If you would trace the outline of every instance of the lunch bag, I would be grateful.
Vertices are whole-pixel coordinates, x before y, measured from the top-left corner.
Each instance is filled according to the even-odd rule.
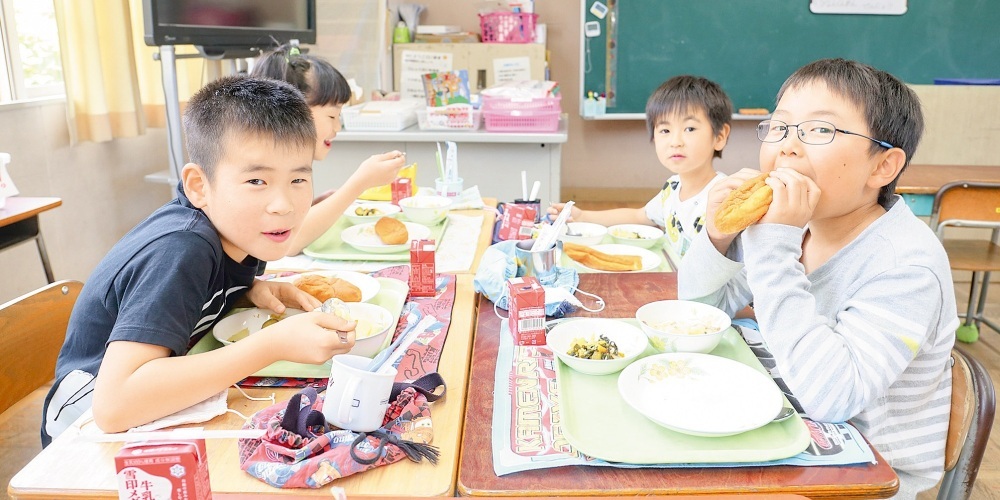
[[[277,403],[255,413],[243,429],[263,429],[266,433],[260,438],[239,440],[240,467],[252,476],[276,488],[321,488],[336,479],[408,458],[416,463],[426,458],[432,463],[437,464],[438,449],[430,444],[433,433],[429,403],[442,397],[445,393],[435,394],[432,390],[445,384],[438,373],[430,373],[412,383],[394,385],[390,404],[380,429],[369,433],[359,433],[327,425],[322,413],[324,394],[317,394],[316,388],[308,387],[298,392],[286,403]]]

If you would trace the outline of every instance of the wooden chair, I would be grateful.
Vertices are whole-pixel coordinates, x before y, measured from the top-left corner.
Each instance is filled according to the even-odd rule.
[[[3,452],[3,458],[0,462],[0,484],[5,492],[10,479],[41,450],[40,435],[42,404],[54,378],[56,359],[64,340],[71,311],[82,287],[82,282],[67,280],[54,283],[0,305],[0,448]]]
[[[986,298],[992,271],[1000,271],[1000,183],[957,181],[942,186],[936,194],[933,202],[930,225],[940,238],[949,257],[952,269],[972,272],[968,307],[964,315],[965,321],[957,334],[959,339],[968,342],[977,340],[980,327],[984,324],[1000,333],[1000,326],[985,317]],[[944,229],[949,226],[993,229],[991,240],[946,238]]]
[[[995,393],[989,373],[975,358],[956,347],[952,352],[952,403],[945,454],[945,474],[941,482],[937,498],[941,500],[968,499],[973,491],[973,486],[988,443],[995,412]]]

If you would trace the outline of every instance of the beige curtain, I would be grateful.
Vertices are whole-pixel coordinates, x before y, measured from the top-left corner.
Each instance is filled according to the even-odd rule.
[[[82,141],[104,142],[115,138],[141,136],[147,127],[165,127],[164,99],[159,62],[151,58],[157,48],[146,46],[143,41],[142,0],[54,0],[67,100],[67,112],[71,143]],[[182,104],[202,85],[203,59],[182,59],[177,62],[179,97]],[[192,46],[178,46],[178,54],[195,52]]]

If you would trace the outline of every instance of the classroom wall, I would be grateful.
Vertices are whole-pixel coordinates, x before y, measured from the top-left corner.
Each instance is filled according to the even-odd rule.
[[[562,190],[565,200],[577,196],[595,199],[649,198],[662,183],[668,174],[657,161],[643,121],[587,121],[579,116],[579,97],[582,93],[580,82],[580,0],[536,0],[535,9],[539,16],[539,23],[547,24],[547,45],[550,55],[551,78],[560,82],[563,93],[562,107],[569,117],[569,138],[562,150]],[[928,124],[924,139],[913,161],[917,163],[940,164],[1000,165],[1000,98],[1000,87],[948,87],[916,86],[917,91],[924,103]],[[730,173],[745,167],[757,168],[759,145],[755,131],[756,121],[736,121],[722,159],[715,162],[718,170]],[[421,0],[427,7],[420,18],[422,23],[457,25],[468,31],[479,32],[477,9],[482,2],[456,2],[452,0]],[[664,72],[664,80],[674,75]],[[774,82],[776,91],[781,82]]]
[[[166,138],[164,129],[149,129],[143,137],[69,146],[62,100],[38,104],[0,105],[0,151],[12,153],[11,174],[23,196],[60,196],[64,205],[39,216],[56,279],[86,280],[103,255],[134,225],[171,198],[169,185],[147,183],[142,177],[166,169]],[[579,0],[537,0],[536,9],[548,29],[551,76],[561,82],[564,93],[563,108],[569,117],[569,139],[562,149],[562,189],[565,198],[648,199],[668,175],[657,162],[642,121],[585,121],[579,117]],[[928,114],[927,134],[914,161],[929,164],[963,164],[1000,165],[1000,88],[925,88],[917,88]],[[46,283],[34,244],[27,243],[0,252],[0,304]],[[726,173],[757,164],[758,145],[753,122],[735,122],[729,144],[717,166]],[[456,2],[452,0],[422,0],[427,7],[421,21],[430,24],[454,24],[478,33],[477,2]],[[319,36],[321,43],[331,37]]]
[[[55,100],[40,104],[0,105],[0,150],[11,154],[10,174],[22,196],[55,196],[63,199],[62,206],[40,214],[39,220],[55,278],[85,281],[105,253],[133,226],[171,198],[169,188],[163,184],[152,184],[143,180],[144,175],[164,169],[167,143],[164,129],[151,129],[143,137],[115,140],[105,143],[84,143],[70,147],[63,100]],[[34,241],[0,251],[0,304],[47,284]]]

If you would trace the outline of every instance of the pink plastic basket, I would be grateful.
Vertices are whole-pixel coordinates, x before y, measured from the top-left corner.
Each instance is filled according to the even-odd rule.
[[[561,112],[557,110],[553,111],[529,110],[517,111],[488,111],[484,110],[482,114],[486,131],[495,132],[554,132],[558,130],[559,120]]]
[[[483,43],[529,43],[534,42],[537,14],[531,13],[520,13],[500,11],[480,14],[481,38]]]
[[[485,111],[513,111],[517,110],[554,111],[561,111],[561,94],[551,97],[524,99],[513,99],[509,97],[495,97],[487,95],[481,95],[482,103],[482,109]]]

